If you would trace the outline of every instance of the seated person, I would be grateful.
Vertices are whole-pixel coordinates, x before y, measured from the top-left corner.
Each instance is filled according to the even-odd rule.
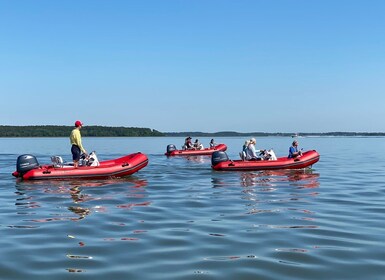
[[[257,155],[257,151],[260,152],[264,151],[262,150],[256,150],[255,147],[256,142],[255,138],[254,138],[250,139],[250,140],[246,150],[246,160],[263,160],[263,157],[261,157]]]
[[[203,149],[203,145],[200,143],[198,139],[196,139],[193,145],[193,148],[196,150],[202,150]]]
[[[241,159],[244,160],[246,160],[247,156],[247,152],[248,146],[250,142],[249,140],[246,140],[242,148],[242,150],[239,154]]]
[[[209,144],[210,148],[214,148],[216,146],[216,142],[215,144],[214,139],[211,139],[211,140]]]
[[[294,141],[293,141],[292,145],[289,149],[289,153],[288,158],[294,158],[298,157],[302,155],[302,151],[298,150],[298,141],[296,140]]]
[[[193,145],[191,141],[192,138],[191,137],[187,137],[185,140],[185,142],[183,146],[183,150],[190,150],[194,149],[193,146]]]

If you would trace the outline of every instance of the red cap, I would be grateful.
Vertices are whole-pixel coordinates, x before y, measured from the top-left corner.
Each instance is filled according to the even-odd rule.
[[[75,127],[83,126],[83,123],[81,121],[77,120],[75,123]]]

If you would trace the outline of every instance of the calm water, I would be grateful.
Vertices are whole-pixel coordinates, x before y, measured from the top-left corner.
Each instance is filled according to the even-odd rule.
[[[141,150],[149,156],[149,165],[130,177],[123,179],[96,181],[63,181],[19,182],[11,176],[18,155],[28,153],[36,155],[40,163],[48,163],[50,155],[61,155],[66,160],[71,159],[68,138],[0,139],[0,244],[1,250],[0,279],[244,279],[382,279],[385,275],[385,138],[298,138],[304,150],[315,149],[321,154],[321,159],[311,170],[256,172],[219,172],[210,170],[210,157],[168,158],[163,155],[168,144],[182,145],[183,138],[83,138],[87,151],[96,150],[101,161]],[[278,156],[286,155],[292,138],[257,138],[257,147],[273,148]],[[227,145],[229,158],[236,158],[245,138],[216,138]],[[210,138],[200,138],[207,145]]]

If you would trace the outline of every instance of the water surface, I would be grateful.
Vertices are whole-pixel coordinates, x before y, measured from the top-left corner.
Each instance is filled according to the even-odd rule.
[[[320,161],[309,170],[246,172],[221,172],[210,170],[210,157],[165,157],[166,144],[182,145],[183,138],[82,138],[87,151],[95,150],[101,160],[114,158],[126,154],[141,151],[149,156],[149,165],[137,173],[127,178],[95,181],[19,181],[11,176],[18,155],[28,153],[36,155],[40,163],[48,163],[51,155],[60,155],[66,160],[70,160],[70,148],[67,138],[0,138],[0,222],[1,245],[0,279],[107,279],[111,277],[118,279],[358,279],[382,279],[385,274],[384,226],[385,202],[385,138],[315,138],[299,138],[300,145],[304,150],[315,149],[322,155]],[[283,137],[257,138],[257,148],[273,148],[278,156],[286,155],[292,139]],[[236,159],[245,138],[229,137],[215,140],[228,144],[228,157]],[[199,138],[207,146],[211,138]]]

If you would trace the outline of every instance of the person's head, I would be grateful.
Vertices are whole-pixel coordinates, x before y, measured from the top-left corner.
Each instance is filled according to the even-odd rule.
[[[196,138],[195,143],[198,143],[198,139],[197,140]]]
[[[214,139],[210,139],[212,140],[209,142],[213,143],[214,141]]]
[[[246,146],[248,146],[250,142],[249,140],[246,140],[244,144]]]
[[[79,120],[78,119],[75,123],[75,127],[82,127],[83,125],[83,123]]]
[[[255,138],[251,138],[250,140],[250,144],[256,144],[256,139]]]
[[[294,140],[292,144],[292,146],[298,146],[298,141],[296,140]]]

